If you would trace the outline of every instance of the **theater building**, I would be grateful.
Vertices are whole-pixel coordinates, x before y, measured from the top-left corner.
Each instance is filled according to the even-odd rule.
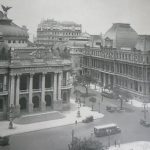
[[[85,48],[82,57],[81,66],[83,70],[83,73],[88,73],[102,82],[104,86],[109,84],[114,86],[118,85],[123,90],[130,92],[135,98],[140,100],[144,102],[150,102],[150,35],[138,35],[136,31],[128,24],[119,23],[115,23],[105,34],[103,38],[102,46],[98,48]]]
[[[59,56],[53,54],[50,49],[41,47],[28,47],[28,35],[27,30],[18,26],[12,22],[12,20],[7,18],[7,14],[0,11],[0,73],[0,120],[4,120],[7,119],[10,106],[13,105],[15,114],[20,115],[25,113],[29,113],[45,111],[57,110],[61,110],[65,107],[69,106],[70,95],[71,85],[69,80],[70,78],[71,61],[68,59],[63,59]]]

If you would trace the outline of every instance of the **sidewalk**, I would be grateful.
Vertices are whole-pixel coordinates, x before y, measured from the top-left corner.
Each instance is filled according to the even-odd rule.
[[[14,124],[14,129],[8,129],[9,122],[7,121],[1,121],[0,124],[0,137],[12,135],[17,134],[28,132],[40,130],[44,129],[57,127],[71,124],[75,124],[76,119],[78,123],[79,122],[83,122],[81,121],[88,116],[92,116],[91,115],[95,118],[94,119],[102,118],[104,115],[99,113],[95,111],[91,111],[91,108],[87,107],[83,107],[83,106],[80,107],[80,111],[81,117],[77,117],[77,104],[73,102],[75,101],[72,99],[71,98],[70,103],[71,103],[76,107],[74,108],[76,109],[64,112],[63,111],[64,118],[55,120],[52,120],[41,122],[29,124],[19,125],[21,124]],[[42,116],[42,113],[41,114]]]
[[[133,100],[129,100],[129,102],[126,102],[129,104],[135,106],[133,107],[142,108],[144,107],[144,103],[146,107],[146,108],[150,108],[150,103],[146,103],[141,102],[134,99]]]
[[[117,144],[116,148],[115,146],[111,146],[108,150],[150,150],[150,142],[144,141],[138,141],[130,143],[122,144],[119,146]]]

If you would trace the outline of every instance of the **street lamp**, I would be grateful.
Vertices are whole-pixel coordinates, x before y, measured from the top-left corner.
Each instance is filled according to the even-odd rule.
[[[100,112],[100,98],[99,100],[99,114]]]
[[[78,106],[77,117],[81,117],[80,110],[80,99],[78,97]]]
[[[101,94],[102,98],[101,100],[103,103],[103,88],[102,86]]]
[[[13,108],[14,110],[13,104],[11,104],[9,112],[9,122],[10,120],[9,125],[9,127],[7,128],[12,129],[14,128],[13,125]]]
[[[145,103],[143,103],[144,108],[143,113],[144,111],[144,121],[146,121],[147,117],[146,112],[147,114],[147,109],[146,108],[147,104]]]
[[[106,130],[108,137],[108,147],[110,147],[110,138],[111,130],[110,129],[106,129]]]

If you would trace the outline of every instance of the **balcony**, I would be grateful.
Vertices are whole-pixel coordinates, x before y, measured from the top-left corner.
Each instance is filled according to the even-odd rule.
[[[45,90],[46,92],[53,91],[53,87],[48,87],[50,88],[45,88]]]
[[[20,94],[25,94],[29,93],[29,90],[27,89],[25,90],[20,90]]]

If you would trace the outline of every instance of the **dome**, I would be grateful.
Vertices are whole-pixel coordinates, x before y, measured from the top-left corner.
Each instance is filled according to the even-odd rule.
[[[108,41],[109,39],[109,44],[112,43],[111,47],[112,46],[114,48],[120,49],[122,48],[126,48],[131,49],[135,48],[135,47],[137,40],[138,36],[136,32],[130,25],[131,24],[119,23],[114,23],[112,27],[106,32],[104,36],[104,40]],[[104,42],[105,44],[105,46],[107,46],[106,42]]]
[[[29,36],[28,35],[27,31],[24,29],[18,26],[12,22],[13,21],[7,18],[0,18],[0,31],[3,35],[4,39],[12,39],[12,37],[15,39],[28,39]]]
[[[12,25],[4,25],[0,24],[0,31],[3,35],[5,37],[11,37],[9,38],[14,37],[23,39],[27,39],[28,37],[28,33],[20,27],[19,27],[13,23],[10,24]]]

